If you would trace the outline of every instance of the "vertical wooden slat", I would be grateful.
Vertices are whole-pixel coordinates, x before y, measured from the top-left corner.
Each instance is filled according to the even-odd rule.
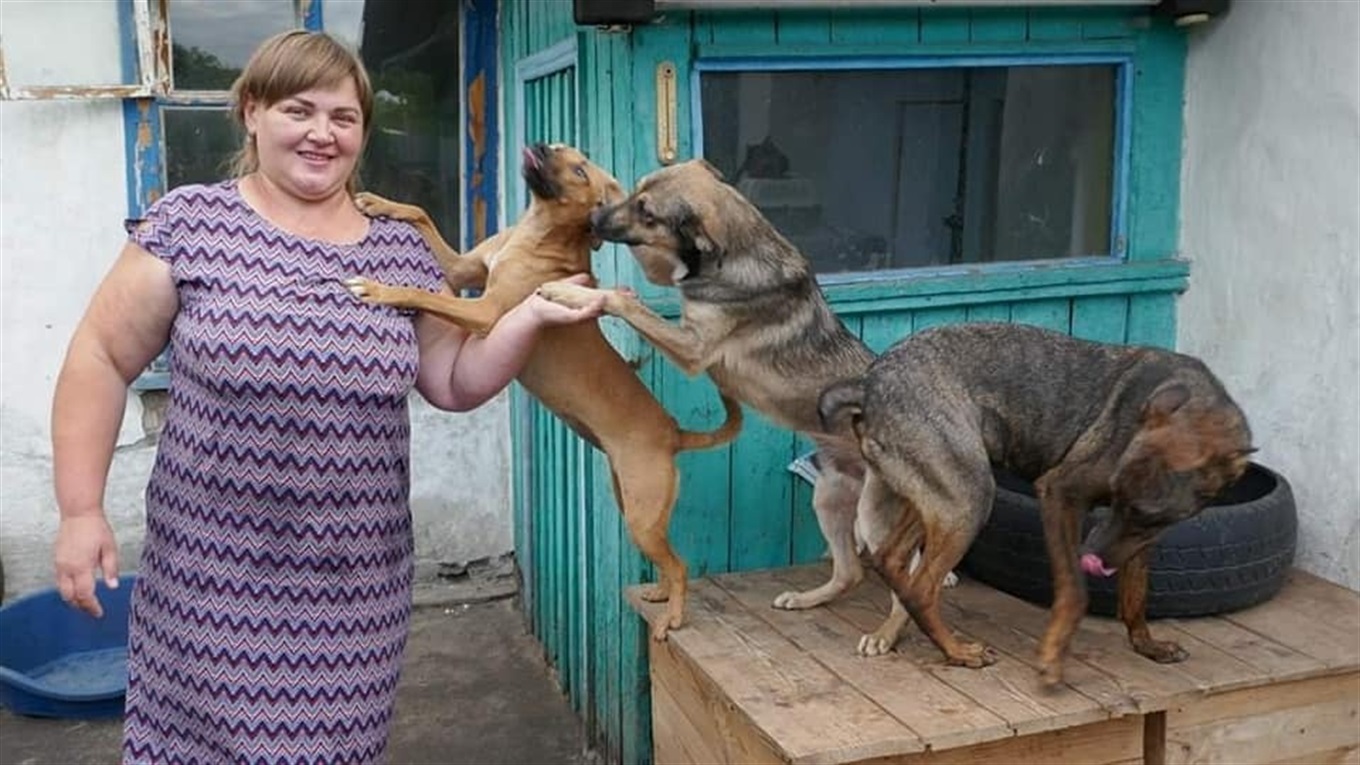
[[[920,41],[924,44],[951,43],[967,42],[969,31],[969,11],[965,9],[947,8],[925,8],[920,10]]]
[[[912,331],[917,332],[930,327],[963,322],[967,317],[967,309],[963,307],[951,307],[924,309],[916,311],[912,318]]]
[[[1071,334],[1076,337],[1102,342],[1121,343],[1125,342],[1128,298],[1122,295],[1080,297],[1073,300]]]
[[[827,11],[803,10],[805,11],[783,11],[775,13],[775,35],[778,45],[782,47],[793,45],[823,45],[831,42],[831,13]]]
[[[972,305],[967,308],[967,320],[975,322],[1009,322],[1011,318],[1011,307],[1009,303],[987,303],[985,304]]]
[[[1081,11],[1063,8],[1031,8],[1028,12],[1028,39],[1032,41],[1064,41],[1081,39]]]
[[[1130,344],[1156,346],[1170,349],[1176,346],[1176,322],[1174,305],[1175,299],[1174,295],[1153,293],[1130,296],[1127,324],[1126,342]]]
[[[1176,250],[1178,226],[1180,157],[1185,49],[1185,37],[1162,23],[1138,38],[1138,76],[1133,77],[1132,132],[1132,149],[1136,156],[1130,179],[1128,259],[1135,260],[1166,258]]]
[[[775,29],[772,17],[767,11],[755,10],[727,11],[706,15],[706,21],[712,28],[712,42],[719,44],[757,44],[772,45],[776,42]]]
[[[1011,321],[1015,323],[1024,323],[1070,334],[1071,324],[1071,313],[1070,302],[1066,299],[1045,299],[1047,300],[1025,301],[1014,304],[1011,309]]]
[[[1008,42],[1023,42],[1027,37],[1027,17],[1024,9],[1004,9],[1002,10],[974,10],[971,15],[969,39],[973,42],[985,43]]]
[[[882,12],[869,9],[841,10],[832,15],[830,22],[831,44],[859,44],[916,45],[920,39],[919,14],[908,10],[886,17]]]
[[[859,319],[860,328],[857,334],[866,345],[875,353],[881,353],[912,331],[913,321],[911,312],[898,311],[896,312],[865,315]]]
[[[793,436],[788,430],[774,425],[751,410],[747,410],[741,435],[731,447],[731,497],[729,570],[740,570],[775,567],[789,564],[795,476],[788,472],[787,465],[795,457]]]

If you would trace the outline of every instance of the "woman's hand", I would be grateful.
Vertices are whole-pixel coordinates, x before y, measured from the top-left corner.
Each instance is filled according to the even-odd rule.
[[[97,618],[103,615],[102,607],[95,594],[94,572],[97,567],[102,573],[108,588],[118,587],[118,572],[117,547],[112,530],[105,517],[101,514],[94,514],[62,517],[55,544],[54,557],[58,590],[63,601]]]

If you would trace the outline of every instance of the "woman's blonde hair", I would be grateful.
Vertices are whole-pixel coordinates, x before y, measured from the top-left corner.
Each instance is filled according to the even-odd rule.
[[[270,37],[255,50],[231,88],[232,117],[244,134],[243,143],[230,162],[230,172],[236,178],[258,170],[258,154],[254,137],[245,132],[245,110],[252,102],[268,107],[284,99],[310,89],[335,87],[351,77],[355,85],[361,109],[364,146],[371,132],[374,97],[372,86],[365,68],[357,55],[325,33],[301,30],[293,30]],[[353,194],[358,188],[358,163],[347,182],[347,189]]]

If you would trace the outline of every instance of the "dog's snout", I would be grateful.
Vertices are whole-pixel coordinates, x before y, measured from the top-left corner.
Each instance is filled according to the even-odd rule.
[[[592,230],[598,233],[600,229],[603,225],[609,209],[607,204],[603,199],[590,214],[589,219]]]

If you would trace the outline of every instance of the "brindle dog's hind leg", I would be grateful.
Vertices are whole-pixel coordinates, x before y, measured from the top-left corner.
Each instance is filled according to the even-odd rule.
[[[957,566],[990,513],[995,484],[981,444],[963,444],[940,437],[922,433],[913,436],[913,448],[919,453],[940,455],[937,460],[928,464],[894,455],[867,455],[881,476],[908,505],[896,529],[875,561],[915,622],[944,653],[949,664],[978,668],[994,663],[997,655],[984,645],[957,639],[944,621],[938,605],[945,577]],[[909,529],[918,515],[924,534],[920,565],[913,573],[910,568],[917,541]],[[974,460],[964,455],[982,455]]]
[[[912,550],[917,549],[923,530],[918,516],[904,517],[905,508],[901,499],[878,476],[874,470],[869,470],[866,475],[856,514],[856,524],[870,554],[875,556],[892,541],[892,545],[900,545]],[[857,648],[859,655],[874,656],[888,653],[896,643],[909,617],[899,597],[894,592],[891,596],[891,610],[884,622],[871,633],[862,636]],[[920,566],[920,555],[914,552],[908,564],[908,574]]]
[[[831,579],[822,585],[804,592],[789,591],[778,595],[772,604],[775,608],[795,610],[811,608],[828,602],[862,581],[864,576],[855,541],[854,527],[856,507],[863,481],[840,471],[829,463],[824,465],[814,486],[813,505],[820,528],[832,554],[833,568]]]

